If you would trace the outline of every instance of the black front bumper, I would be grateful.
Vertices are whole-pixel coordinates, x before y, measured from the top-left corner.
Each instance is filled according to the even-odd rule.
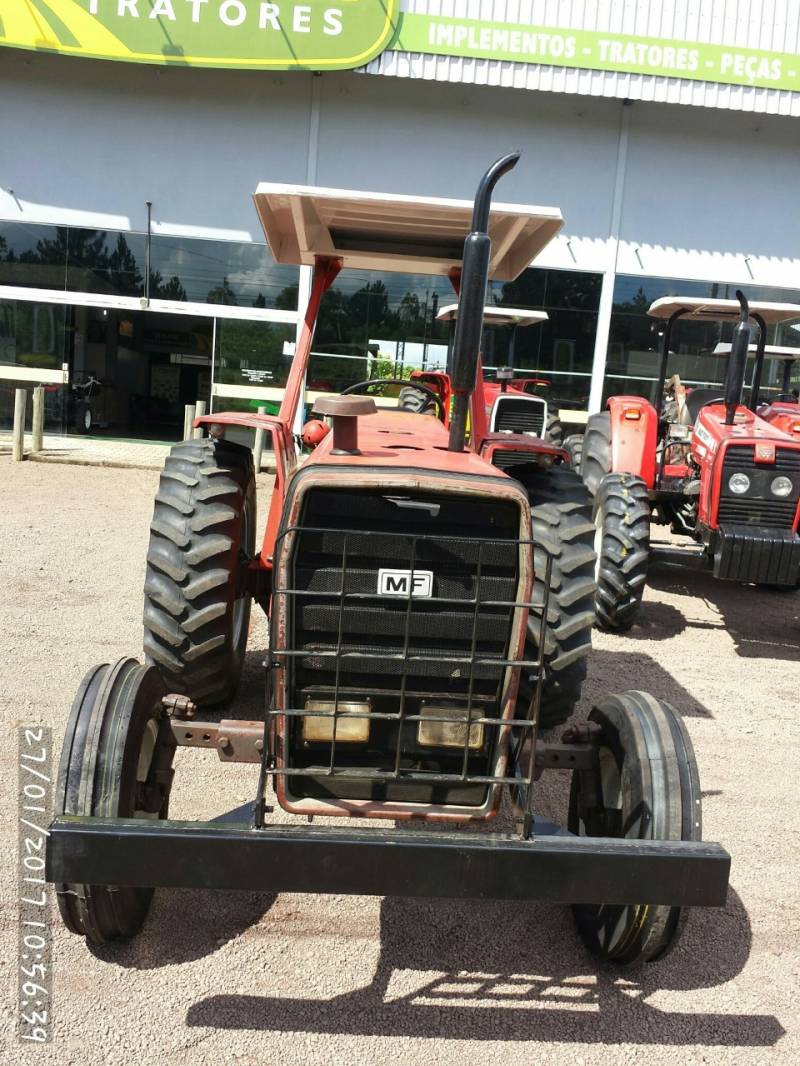
[[[800,580],[800,537],[791,530],[765,529],[741,525],[724,525],[712,533],[710,547],[713,560],[714,577],[731,580],[794,587]]]
[[[243,823],[212,823],[59,817],[51,824],[47,855],[47,881],[62,883],[220,889],[281,892],[499,899],[573,903],[652,904],[724,906],[731,858],[719,844],[582,838],[558,833],[553,826],[537,822],[538,835],[529,841],[510,835],[398,830],[384,832],[376,828],[273,825],[258,829]]]

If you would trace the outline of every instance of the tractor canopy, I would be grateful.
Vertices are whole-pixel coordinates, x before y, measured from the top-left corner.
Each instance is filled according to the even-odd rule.
[[[652,303],[648,311],[650,317],[667,320],[663,337],[660,369],[656,389],[657,402],[661,404],[666,378],[672,332],[679,319],[710,322],[735,322],[734,343],[728,346],[726,354],[730,356],[724,388],[726,399],[726,422],[732,423],[735,407],[740,403],[744,381],[746,357],[751,348],[749,341],[752,321],[759,327],[758,340],[754,347],[755,361],[749,406],[754,412],[758,406],[761,381],[765,356],[767,327],[800,319],[800,305],[760,301],[749,302],[741,292],[737,292],[737,299],[712,299],[674,296],[662,297]]]
[[[446,276],[461,268],[465,237],[470,231],[473,201],[367,192],[260,182],[253,198],[270,249],[277,263],[314,265],[319,256],[340,259],[340,267]],[[488,231],[492,243],[489,278],[506,281],[516,278],[564,226],[562,215],[558,208],[494,203],[490,213]]]
[[[524,327],[539,324],[549,319],[548,312],[492,305],[494,306],[484,306],[483,315],[484,326],[497,327]],[[458,311],[458,304],[454,303],[441,308],[437,314],[437,319],[446,322],[453,322],[457,319]]]
[[[668,296],[660,298],[652,303],[647,313],[654,318],[669,319],[678,312],[684,317],[695,320],[726,322],[738,320],[740,313],[740,302],[735,299],[712,299]],[[800,305],[757,301],[749,301],[750,317],[756,320],[761,317],[766,325],[778,324],[800,318]]]

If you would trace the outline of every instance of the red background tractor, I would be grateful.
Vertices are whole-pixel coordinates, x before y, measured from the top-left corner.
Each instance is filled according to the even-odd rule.
[[[747,301],[740,292],[736,300],[666,297],[653,303],[648,314],[666,320],[659,375],[655,386],[656,406],[639,396],[617,396],[608,400],[608,411],[589,417],[580,460],[581,475],[594,498],[597,564],[597,618],[603,628],[620,630],[631,626],[639,609],[653,547],[650,541],[651,522],[668,525],[673,533],[689,536],[700,549],[678,551],[677,559],[710,568],[715,577],[770,587],[796,588],[800,582],[800,436],[783,416],[782,405],[761,407],[759,395],[768,325],[800,318],[800,306]],[[727,372],[723,386],[687,389],[676,375],[666,380],[675,328],[682,321],[736,322],[732,343],[727,349]],[[759,329],[749,407],[741,402],[753,322]],[[662,557],[676,558],[670,547],[659,547]]]

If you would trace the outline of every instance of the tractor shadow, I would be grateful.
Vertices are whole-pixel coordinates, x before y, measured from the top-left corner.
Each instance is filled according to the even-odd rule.
[[[629,689],[644,690],[676,707],[684,717],[714,718],[713,713],[681,684],[674,675],[645,653],[599,648],[595,646],[590,654],[588,676],[582,691],[584,705],[593,706],[612,692],[621,692]],[[626,638],[635,635],[632,630],[625,633]]]
[[[213,954],[262,920],[276,901],[276,894],[229,891],[221,895],[218,891],[198,889],[162,889],[154,894],[150,909],[142,932],[129,941],[100,945],[87,944],[90,951],[99,960],[125,968],[148,970],[197,960]],[[212,822],[249,822],[253,815],[253,804],[245,804],[214,818]]]
[[[624,635],[637,639],[659,639],[658,631],[661,625],[666,631],[663,636],[675,635],[684,628],[727,631],[734,642],[736,654],[744,658],[761,658],[800,662],[800,592],[795,590],[779,591],[717,580],[709,572],[684,570],[657,563],[650,568],[647,585],[654,590],[702,600],[720,615],[719,621],[705,621],[688,617],[671,605],[649,602],[643,605],[642,624],[636,625]]]
[[[490,902],[385,898],[380,907],[380,956],[373,980],[366,987],[329,998],[289,998],[218,994],[204,998],[189,1008],[186,1022],[191,1027],[356,1036],[558,1043],[696,1045],[767,1047],[775,1044],[785,1032],[777,1018],[771,1014],[703,1013],[701,996],[696,1012],[671,1011],[649,1005],[648,997],[663,990],[682,992],[720,986],[736,977],[748,961],[752,938],[749,920],[739,897],[731,888],[725,909],[693,912],[681,943],[668,958],[649,968],[618,971],[604,970],[577,942],[568,908]]]

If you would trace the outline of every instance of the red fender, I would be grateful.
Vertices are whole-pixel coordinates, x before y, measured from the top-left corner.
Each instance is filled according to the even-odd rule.
[[[616,396],[607,400],[611,421],[611,472],[634,474],[641,478],[650,490],[655,485],[658,418],[656,410],[647,400],[637,396]]]

